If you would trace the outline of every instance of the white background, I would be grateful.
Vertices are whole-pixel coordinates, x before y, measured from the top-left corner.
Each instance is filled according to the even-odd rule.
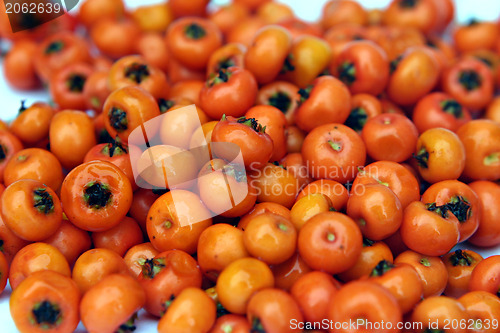
[[[47,93],[43,91],[25,92],[16,91],[11,89],[4,80],[2,66],[2,73],[0,73],[0,119],[5,120],[12,120],[16,113],[19,107],[20,100],[25,99],[28,105],[36,101],[48,101],[49,97]],[[465,22],[472,18],[477,18],[481,20],[497,20],[500,13],[500,0],[455,0],[456,8],[456,22]],[[310,21],[315,20],[319,17],[322,6],[327,1],[323,0],[298,0],[292,1],[279,1],[286,3],[292,7],[299,18]],[[17,332],[9,313],[8,302],[11,288],[7,287],[0,297],[0,321],[1,325],[0,332],[5,333]],[[142,310],[138,324],[138,333],[147,332],[156,332],[156,320],[153,320]],[[379,8],[387,5],[391,0],[359,0],[367,8]],[[132,8],[142,5],[157,3],[162,2],[157,0],[124,0],[127,5]],[[500,253],[500,248],[494,249],[481,250],[475,249],[486,257],[490,255]],[[224,4],[230,2],[226,0],[215,0],[213,4]],[[81,324],[76,332],[86,332]]]

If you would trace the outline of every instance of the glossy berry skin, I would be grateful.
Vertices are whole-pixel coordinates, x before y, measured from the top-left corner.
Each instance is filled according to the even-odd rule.
[[[253,118],[248,119],[243,117],[238,119],[227,115],[214,128],[212,134],[212,143],[217,143],[212,148],[215,156],[231,161],[237,156],[234,147],[224,143],[231,143],[236,145],[240,148],[245,167],[249,168],[249,170],[258,170],[262,169],[272,156],[274,147],[272,139],[265,131],[266,129]]]

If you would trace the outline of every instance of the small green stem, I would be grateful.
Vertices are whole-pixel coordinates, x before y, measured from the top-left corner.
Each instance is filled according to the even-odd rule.
[[[500,163],[500,152],[495,152],[485,157],[483,161],[484,165],[486,165],[488,166]]]
[[[20,114],[26,110],[27,110],[27,107],[25,105],[26,100],[21,100],[21,105],[19,109],[18,108],[18,113]]]
[[[84,200],[89,207],[96,209],[100,209],[105,207],[111,202],[112,198],[112,193],[108,184],[103,184],[97,181],[95,181],[87,184],[84,189],[83,194]]]
[[[284,92],[279,91],[271,95],[271,96],[268,100],[268,104],[277,108],[284,113],[286,113],[290,108],[292,101],[292,100],[288,94]]]
[[[414,157],[417,162],[418,166],[422,167],[423,168],[428,168],[428,164],[429,154],[425,147],[423,147],[416,153],[418,154],[413,154],[413,159]]]
[[[150,75],[149,67],[147,65],[135,62],[131,64],[125,69],[125,77],[138,84],[139,84],[149,77]]]
[[[420,264],[421,264],[426,267],[430,267],[431,265],[431,264],[428,258],[423,258],[420,260]]]
[[[344,62],[337,68],[339,75],[339,79],[347,85],[349,86],[355,82],[356,80],[356,68],[353,62]]]
[[[402,8],[406,9],[410,9],[415,7],[419,1],[420,0],[402,0],[399,2],[399,6]]]
[[[259,133],[265,133],[266,126],[263,126],[260,124],[258,122],[255,118],[245,118],[244,116],[239,118],[238,117],[237,123],[239,123],[247,126],[251,128],[255,131]]]
[[[459,75],[459,81],[462,86],[468,91],[471,91],[476,89],[480,87],[482,83],[482,77],[476,71],[472,70],[463,70]]]
[[[338,152],[342,150],[342,144],[338,142],[335,142],[331,140],[329,140],[328,143],[332,149]]]
[[[301,104],[305,102],[310,96],[310,94],[314,86],[312,85],[310,85],[305,88],[301,89],[299,89],[298,94],[300,95],[300,99],[299,103]]]
[[[390,270],[394,268],[395,266],[391,263],[385,260],[381,260],[374,268],[371,273],[370,276],[373,277],[381,276],[388,272]]]
[[[461,120],[464,116],[463,109],[460,103],[457,101],[453,99],[447,99],[449,100],[445,100],[440,103],[441,108],[444,112],[452,115],[456,118]]]
[[[450,261],[453,266],[471,266],[471,265],[474,261],[474,259],[468,254],[460,249],[457,249],[449,258]]]
[[[54,304],[46,300],[38,303],[32,308],[32,313],[34,321],[33,323],[43,329],[47,329],[48,330],[53,328],[59,325],[63,320],[60,307],[56,304]]]
[[[200,39],[206,36],[206,32],[204,28],[196,23],[192,23],[185,28],[185,33],[188,38],[196,40]]]
[[[48,193],[46,188],[36,188],[33,193],[34,207],[41,213],[45,215],[47,215],[53,212],[55,208],[52,196],[50,193]]]
[[[119,108],[115,107],[114,107],[110,109],[108,113],[108,117],[112,127],[118,132],[122,132],[128,129],[128,126],[127,113],[123,110]]]
[[[364,109],[360,107],[355,107],[357,108],[352,109],[346,121],[345,120],[345,125],[351,128],[356,131],[361,131],[366,123],[368,119],[368,115]]]
[[[67,87],[69,91],[77,93],[81,93],[82,92],[87,78],[83,75],[74,73],[70,75],[66,83]]]
[[[45,50],[44,53],[47,55],[60,52],[61,51],[62,51],[65,45],[64,44],[62,41],[55,41],[51,43],[50,43]]]
[[[295,65],[294,67],[293,62],[294,58],[292,54],[288,54],[286,58],[285,59],[283,66],[280,72],[280,74],[284,74],[288,72],[296,70],[295,69]]]
[[[402,60],[403,58],[402,56],[398,56],[398,57],[391,61],[390,64],[390,73],[392,74],[397,68],[399,64]]]
[[[166,263],[165,258],[152,258],[150,259],[146,259],[143,264],[141,264],[142,268],[142,272],[143,276],[149,279],[153,279],[162,269],[166,267]]]

